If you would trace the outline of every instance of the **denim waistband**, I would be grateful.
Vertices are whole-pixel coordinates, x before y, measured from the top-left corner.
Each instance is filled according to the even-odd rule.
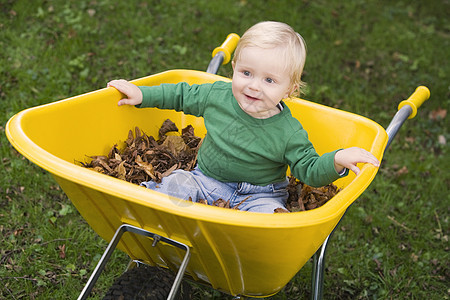
[[[236,183],[232,183],[232,185],[235,185],[235,190],[239,193],[243,194],[262,193],[268,193],[275,192],[280,190],[284,190],[287,187],[288,183],[288,178],[284,181],[280,182],[271,184],[264,186],[255,185],[250,183],[244,182]]]

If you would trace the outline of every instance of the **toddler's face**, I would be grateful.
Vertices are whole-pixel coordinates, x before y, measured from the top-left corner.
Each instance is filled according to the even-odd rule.
[[[233,94],[240,106],[246,113],[255,118],[268,118],[280,112],[276,105],[283,99],[288,97],[292,89],[290,77],[288,73],[285,69],[285,60],[278,48],[266,49],[255,47],[246,47],[241,50],[240,57],[233,65],[233,71],[232,88]]]

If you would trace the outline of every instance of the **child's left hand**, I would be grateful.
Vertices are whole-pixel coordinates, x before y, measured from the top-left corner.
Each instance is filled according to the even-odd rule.
[[[375,167],[379,167],[380,163],[374,156],[374,155],[367,151],[361,148],[355,147],[344,149],[336,152],[334,161],[336,170],[339,174],[344,168],[346,168],[352,171],[357,175],[359,174],[360,170],[357,166],[357,163],[369,163],[375,166]]]

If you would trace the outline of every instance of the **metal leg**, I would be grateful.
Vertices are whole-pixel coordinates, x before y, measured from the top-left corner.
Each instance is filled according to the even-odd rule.
[[[338,223],[333,230],[327,237],[320,248],[316,252],[313,257],[313,267],[311,275],[312,279],[312,289],[311,300],[321,300],[323,297],[323,288],[325,265],[325,257],[328,244],[334,232],[335,232],[345,215],[348,210],[353,204],[351,204],[344,213],[340,219]]]
[[[331,234],[327,238],[322,245],[313,256],[312,282],[312,289],[311,300],[321,300],[323,297],[323,284],[324,278],[325,260],[325,256],[327,247]]]
[[[152,238],[153,242],[152,246],[156,246],[159,241],[161,241],[187,251],[181,264],[167,299],[174,299],[179,287],[190,257],[190,248],[184,244],[168,238],[163,237],[140,228],[126,224],[122,224],[117,230],[115,234],[101,258],[88,281],[78,298],[78,300],[83,300],[87,298],[101,273],[105,269],[106,264],[120,240],[124,232],[130,232]]]

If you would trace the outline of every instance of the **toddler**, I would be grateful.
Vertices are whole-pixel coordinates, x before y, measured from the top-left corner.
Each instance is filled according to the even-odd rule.
[[[238,205],[240,210],[256,212],[273,213],[276,208],[284,208],[288,196],[286,172],[288,165],[293,175],[304,183],[313,186],[324,186],[347,174],[349,170],[359,174],[357,163],[371,163],[378,168],[379,162],[372,154],[360,148],[339,149],[319,156],[315,150],[302,126],[282,100],[299,93],[304,83],[300,80],[306,57],[306,50],[303,38],[288,25],[280,22],[262,22],[253,26],[245,32],[238,44],[232,61],[233,73],[232,82],[217,81],[211,84],[190,85],[186,83],[166,84],[150,87],[138,87],[124,80],[113,80],[107,84],[117,89],[127,97],[118,101],[118,105],[134,105],[139,108],[148,107],[157,107],[161,109],[173,109],[204,118],[207,133],[198,152],[197,166],[191,171],[177,170],[157,183],[152,181],[141,183],[146,187],[181,199],[197,201],[202,198],[210,204],[218,199],[229,200],[231,207]]]

